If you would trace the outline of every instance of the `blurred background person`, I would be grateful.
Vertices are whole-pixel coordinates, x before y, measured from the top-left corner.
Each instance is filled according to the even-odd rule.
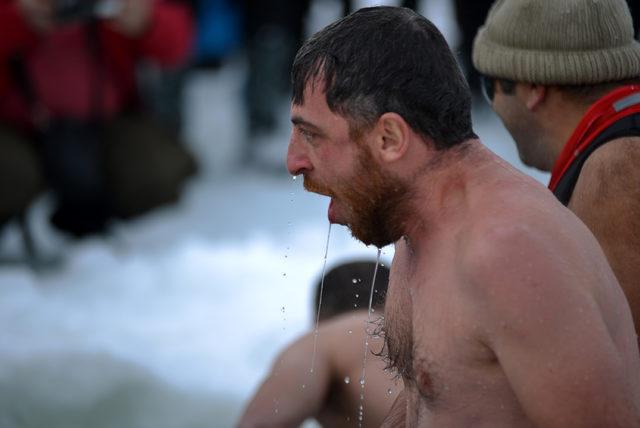
[[[41,190],[52,190],[55,199],[51,222],[57,229],[76,237],[105,232],[111,220],[131,218],[178,199],[184,180],[196,170],[194,160],[177,139],[149,117],[140,103],[136,82],[136,66],[142,59],[150,59],[166,67],[176,67],[185,60],[190,51],[192,32],[191,16],[187,7],[179,2],[167,0],[110,0],[88,1],[38,0],[0,0],[0,25],[3,35],[0,41],[0,181],[1,190],[0,222],[4,222],[26,209]]]
[[[385,370],[385,363],[379,355],[383,347],[383,339],[375,333],[374,319],[381,320],[389,277],[389,269],[379,265],[375,279],[372,306],[375,311],[369,323],[368,305],[376,264],[365,260],[339,264],[326,274],[323,288],[321,278],[315,286],[314,316],[320,320],[318,330],[309,332],[287,347],[276,359],[268,376],[253,397],[239,423],[239,428],[248,428],[260,426],[296,427],[309,418],[314,418],[324,427],[342,427],[355,426],[361,421],[363,427],[379,427],[402,387],[401,381]],[[366,366],[363,372],[364,341],[369,334]],[[322,288],[322,306],[317,313]],[[363,374],[365,375],[363,388],[361,382]],[[313,358],[313,372],[310,371]]]
[[[282,137],[276,131],[281,123],[284,101],[288,99],[290,90],[289,75],[291,65],[304,36],[305,21],[311,2],[310,0],[244,0],[245,33],[248,70],[246,88],[246,102],[248,125],[248,140],[243,157],[245,162],[259,168],[284,171],[280,157],[282,145],[272,139]]]

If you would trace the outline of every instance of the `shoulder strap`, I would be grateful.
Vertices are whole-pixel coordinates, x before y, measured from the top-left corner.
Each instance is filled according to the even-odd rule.
[[[625,117],[617,121],[600,133],[589,145],[571,164],[556,186],[554,193],[558,200],[566,206],[569,202],[581,171],[587,159],[595,150],[608,142],[622,137],[631,136],[640,136],[640,113],[636,113]]]

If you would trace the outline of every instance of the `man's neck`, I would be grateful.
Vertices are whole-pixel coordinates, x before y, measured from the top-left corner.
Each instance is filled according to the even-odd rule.
[[[413,216],[407,222],[404,235],[409,246],[414,249],[422,241],[453,222],[464,213],[464,207],[468,202],[468,186],[483,174],[483,167],[489,166],[493,168],[497,167],[488,151],[477,139],[465,141],[464,145],[438,154],[439,158],[435,159],[422,169],[417,172],[412,184],[415,196],[411,203]]]
[[[546,111],[543,120],[545,124],[547,141],[541,143],[550,145],[550,152],[551,156],[549,170],[550,170],[568,141],[589,108],[589,105],[582,105],[560,96],[550,109]]]

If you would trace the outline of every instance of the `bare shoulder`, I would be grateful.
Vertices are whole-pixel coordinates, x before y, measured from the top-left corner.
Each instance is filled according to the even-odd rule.
[[[382,339],[376,334],[379,330],[381,315],[373,311],[370,318],[367,309],[362,310],[352,311],[323,322],[319,331],[319,341],[322,337],[323,346],[326,351],[330,353],[335,365],[342,368],[351,364],[353,360],[360,361],[362,357],[364,339],[368,338],[371,349],[376,352],[383,346]]]
[[[515,293],[521,296],[549,297],[562,291],[563,287],[573,287],[579,283],[586,287],[599,277],[597,262],[599,253],[595,240],[590,235],[566,209],[552,205],[546,213],[534,211],[534,208],[513,211],[475,226],[460,249],[460,261],[463,289],[473,294],[475,298],[495,299]],[[515,304],[516,300],[510,299],[509,304]]]
[[[583,167],[571,200],[572,205],[584,203],[591,205],[599,203],[607,203],[607,205],[598,208],[606,208],[610,206],[610,202],[617,204],[629,204],[640,205],[640,137],[624,137],[610,142],[597,149],[587,160]]]
[[[527,267],[538,262],[546,262],[546,247],[551,245],[544,231],[536,230],[535,225],[525,222],[495,222],[477,225],[465,240],[461,253],[461,265],[464,276],[472,282],[478,284],[490,284],[495,283],[497,279],[515,279],[519,276],[526,275]]]

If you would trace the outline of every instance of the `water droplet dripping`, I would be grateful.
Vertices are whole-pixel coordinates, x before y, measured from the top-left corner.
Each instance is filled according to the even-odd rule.
[[[359,294],[355,294],[355,297],[358,298],[359,298]]]
[[[358,281],[358,279],[354,278],[352,280],[353,285],[354,283],[355,285]]]
[[[348,376],[347,375],[344,379],[345,384],[349,384],[350,382],[350,377]]]
[[[320,291],[319,295],[317,312],[315,325],[313,351],[311,363],[311,372],[313,371],[317,349],[317,342],[319,321],[322,303],[323,292],[325,276],[327,260],[329,244],[330,240],[331,232],[331,223],[329,223],[327,238],[324,257],[323,262],[320,287]]]
[[[297,175],[295,175],[291,178],[295,181],[297,180]]]
[[[360,400],[359,423],[359,427],[362,427],[363,413],[364,413],[363,408],[365,387],[367,354],[368,354],[369,344],[368,338],[369,333],[367,331],[365,335],[364,346],[364,351],[362,367],[362,374],[360,380],[361,389]],[[373,297],[378,268],[380,264],[381,249],[378,249],[377,254],[377,258],[372,281],[371,286],[369,301],[368,322],[371,323],[371,318]]]

